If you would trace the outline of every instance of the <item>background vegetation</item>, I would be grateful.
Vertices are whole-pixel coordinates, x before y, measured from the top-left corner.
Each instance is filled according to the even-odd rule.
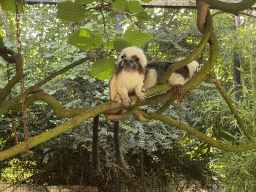
[[[25,90],[46,78],[53,72],[57,71],[82,58],[90,56],[90,59],[49,81],[42,88],[44,92],[54,97],[65,109],[84,108],[94,106],[96,101],[100,100],[107,103],[109,94],[108,79],[114,66],[105,66],[109,71],[107,76],[94,69],[93,65],[96,60],[107,58],[115,60],[121,48],[131,42],[134,37],[138,38],[138,47],[142,46],[149,61],[154,59],[165,60],[176,60],[181,57],[185,57],[192,53],[197,46],[202,36],[196,27],[196,9],[154,9],[136,10],[130,9],[130,14],[125,14],[119,22],[123,26],[122,31],[117,31],[115,26],[117,13],[111,9],[100,9],[101,3],[89,4],[86,8],[86,17],[74,22],[74,18],[65,18],[65,3],[57,6],[43,5],[25,6],[20,20]],[[132,117],[121,122],[120,138],[122,150],[130,171],[122,173],[126,185],[133,189],[157,187],[163,189],[172,187],[171,182],[176,183],[176,190],[181,191],[191,186],[195,180],[200,182],[200,186],[213,190],[216,184],[225,186],[228,191],[237,191],[246,189],[254,191],[256,185],[254,169],[255,165],[254,150],[242,152],[224,152],[212,147],[207,143],[168,124],[157,121],[141,122]],[[88,185],[96,185],[92,172],[91,163],[92,117],[74,128],[65,132],[58,136],[29,150],[29,152],[20,154],[1,162],[1,182],[25,182],[43,185],[75,184]],[[215,15],[214,20],[214,32],[217,36],[220,49],[214,70],[226,91],[233,101],[252,138],[251,142],[255,142],[256,110],[255,73],[256,53],[253,47],[256,42],[255,19],[245,16],[240,16],[241,25],[235,29],[234,16],[226,13]],[[182,122],[211,137],[229,145],[248,144],[248,140],[243,134],[236,131],[237,122],[230,112],[227,104],[212,83],[205,82],[195,88],[187,94],[182,104]],[[97,186],[105,190],[111,190],[113,178],[116,168],[114,156],[113,129],[113,123],[101,115],[100,129],[99,133],[102,175]],[[29,137],[33,137],[65,123],[69,118],[58,118],[50,105],[42,101],[36,101],[26,109],[28,121]],[[2,15],[0,34],[4,46],[17,53],[15,13],[7,12]],[[0,129],[1,135],[0,144],[1,152],[15,145],[15,139],[12,127],[12,116],[11,111],[1,114]],[[0,88],[4,88],[16,73],[16,64],[7,62],[0,56]],[[238,53],[241,63],[241,99],[236,102],[233,77],[233,63],[234,53]],[[23,117],[19,110],[14,110],[13,114],[18,138],[20,142],[24,141]],[[91,45],[81,45],[73,35],[81,31],[92,34],[90,41]],[[164,114],[178,120],[180,115],[179,104],[174,102]],[[5,101],[9,101],[20,93],[20,86],[16,84]],[[209,47],[207,46],[200,57],[202,65],[206,63],[208,58]],[[115,38],[116,34],[126,34],[125,41]],[[161,105],[154,105],[148,109],[152,110]],[[112,5],[117,9],[126,11],[116,5]],[[181,185],[180,181],[185,179],[187,183]],[[1,100],[0,107],[4,106],[5,102]],[[84,1],[75,1],[80,5]],[[179,139],[179,131],[183,137]],[[28,166],[30,171],[24,171]],[[254,14],[253,10],[247,13]],[[211,10],[212,14],[217,11]]]

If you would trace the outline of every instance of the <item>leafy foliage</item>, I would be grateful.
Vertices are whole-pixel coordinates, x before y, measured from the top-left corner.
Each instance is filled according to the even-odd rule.
[[[74,2],[68,1],[65,1],[58,3],[57,9],[58,7],[57,16],[59,18],[67,21],[74,22],[78,22],[83,21],[86,17],[86,9],[84,9],[81,5],[81,4]]]
[[[53,79],[43,86],[44,91],[59,101],[65,109],[70,109],[93,106],[98,99],[107,102],[109,93],[108,80],[114,71],[114,64],[118,54],[122,49],[128,46],[136,46],[143,47],[149,61],[156,58],[162,60],[172,60],[189,55],[199,43],[201,35],[197,30],[196,21],[196,10],[141,9],[137,1],[116,1],[112,3],[114,10],[107,3],[103,6],[99,3],[91,4],[92,0],[77,0],[73,2],[63,2],[58,4],[57,10],[50,6],[26,6],[25,13],[21,20],[21,37],[25,76],[25,88],[29,88],[49,75],[52,71],[57,71],[80,59],[92,55],[91,59],[67,72]],[[207,144],[182,131],[182,139],[179,145],[179,130],[169,125],[154,121],[143,123],[130,118],[121,123],[121,147],[130,169],[134,171],[135,179],[141,179],[139,159],[142,153],[146,159],[145,172],[148,178],[155,178],[162,181],[176,179],[186,179],[190,181],[189,186],[193,180],[202,181],[202,186],[206,185],[205,180],[211,182],[213,174],[209,169],[209,161],[213,160],[213,167],[227,189],[242,190],[248,188],[254,191],[255,185],[251,179],[240,180],[240,178],[254,178],[255,172],[249,168],[254,166],[253,151],[238,153],[229,153],[219,152],[213,156],[216,151]],[[221,49],[215,71],[231,98],[235,101],[233,86],[232,62],[235,51],[239,53],[243,65],[238,69],[242,72],[244,81],[241,100],[235,102],[239,111],[252,135],[255,136],[255,96],[255,81],[251,78],[255,67],[255,50],[251,48],[255,43],[255,22],[245,17],[239,29],[234,31],[233,16],[224,14],[216,16],[214,29],[218,36]],[[212,137],[230,144],[239,140],[240,144],[248,142],[239,136],[233,137],[237,124],[225,102],[212,84],[208,83],[203,83],[188,94],[182,104],[182,122]],[[91,171],[90,163],[92,132],[92,118],[75,128],[66,132],[59,136],[32,149],[27,153],[15,157],[20,159],[36,162],[37,169],[45,169],[47,163],[54,164],[63,158],[65,173],[61,170],[58,162],[54,167],[62,177],[61,183],[78,182],[77,178],[72,178],[76,165],[88,164],[83,174]],[[52,129],[68,121],[68,119],[60,119],[56,117],[51,107],[43,101],[37,101],[27,109],[29,132],[31,137]],[[113,123],[101,117],[99,136],[104,173],[115,172],[113,152]],[[4,150],[14,145],[14,138],[11,126],[12,116],[10,112],[2,116],[0,148]],[[16,50],[15,41],[10,37],[15,36],[15,15],[8,15],[10,34],[5,33],[4,29],[0,29],[0,48],[5,47]],[[15,65],[11,64],[0,58],[0,86],[4,87],[15,74]],[[19,141],[24,141],[23,125],[21,112],[14,112],[15,120]],[[175,119],[179,118],[180,113],[178,104],[174,103],[165,114]],[[122,11],[122,18],[118,22],[124,26],[123,31],[115,30],[116,16]],[[7,11],[12,11],[8,8],[10,1],[1,1],[2,8]],[[206,63],[209,47],[206,47],[201,62]],[[12,87],[12,96],[19,94],[19,85]],[[87,154],[87,162],[79,162],[80,154]],[[7,160],[1,164],[2,171],[9,165]],[[158,108],[161,104],[148,107],[151,110]],[[5,170],[2,176],[9,181],[8,175]],[[49,183],[51,178],[47,174],[45,182]],[[71,154],[76,157],[74,161],[70,161]],[[58,182],[59,176],[55,176],[53,182]],[[215,169],[218,164],[221,169]]]
[[[78,48],[85,50],[88,50],[99,47],[102,43],[102,37],[98,35],[93,35],[93,34],[90,30],[86,29],[80,29],[76,31],[69,37],[68,43],[77,47]]]

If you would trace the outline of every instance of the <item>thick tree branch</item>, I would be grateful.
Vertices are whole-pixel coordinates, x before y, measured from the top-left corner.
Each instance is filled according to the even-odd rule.
[[[197,24],[199,31],[203,34],[204,32],[206,17],[207,16],[208,4],[206,3],[202,0],[198,0],[196,1],[197,3]]]
[[[9,101],[5,101],[1,103],[0,104],[1,104],[0,111],[0,115],[2,115],[7,112],[9,112],[7,111],[11,109],[15,109],[15,108],[18,104],[21,99],[21,96],[20,95],[14,98]],[[35,93],[42,90],[38,89],[40,88],[35,87],[34,86],[32,90],[32,87],[29,91],[25,91],[25,96],[26,96],[31,93]]]
[[[245,15],[249,17],[256,18],[256,16],[254,16],[254,15],[242,12],[238,12],[238,15]],[[217,12],[213,14],[212,13],[212,17],[213,17],[219,14],[226,13],[230,13],[226,11],[219,11]]]
[[[124,113],[119,115],[112,114],[106,113],[105,116],[107,118],[114,121],[118,121],[123,120],[131,116],[132,114],[133,116],[134,110],[135,112],[136,108],[133,108]]]
[[[145,113],[145,112],[137,108],[136,108],[134,112],[134,114],[139,121],[148,121],[148,119],[146,119],[144,115]]]
[[[86,120],[95,116],[100,113],[102,113],[108,110],[116,108],[121,106],[122,105],[115,102],[108,102],[108,103],[97,106],[93,108],[88,109],[87,111],[55,128],[29,139],[28,142],[29,148],[30,148],[34,147],[51,139],[61,134],[66,131],[75,127],[79,125]],[[4,151],[0,151],[0,161],[4,160],[20,153],[24,152],[26,148],[26,143],[24,142],[15,146]]]
[[[251,7],[256,3],[256,0],[243,0],[242,2],[238,3],[229,3],[217,0],[204,0],[204,2],[205,2],[212,7],[220,10],[227,11],[236,15],[238,14],[238,12],[242,11]]]
[[[0,55],[5,61],[9,63],[13,63],[17,64],[17,55],[14,51],[10,50],[5,47],[4,48],[0,48]]]
[[[160,114],[164,113],[176,99],[176,98],[173,97],[173,98],[169,100],[154,113]]]
[[[182,123],[181,122],[181,126],[180,126],[180,122],[173,119],[167,116],[163,116],[155,113],[147,113],[149,114],[144,114],[145,116],[145,118],[150,119],[160,120],[160,121],[168,123],[175,126],[175,127],[179,128],[179,127],[183,130],[195,136],[208,143],[214,147],[219,148],[217,149],[223,150],[229,152],[235,152],[248,150],[252,149],[256,149],[256,143],[249,144],[247,145],[233,146],[229,146],[219,142],[215,140],[196,130]]]
[[[3,89],[0,89],[0,102],[5,100],[8,95],[10,94],[11,90],[16,84],[17,83],[19,82],[19,76],[17,73],[16,75],[12,77],[12,78]]]
[[[61,119],[64,118],[71,118],[77,116],[86,111],[90,109],[91,108],[83,108],[65,109],[55,98],[48,94],[43,92],[39,92],[37,93],[36,93],[27,98],[25,103],[26,107],[30,106],[32,104],[36,101],[40,100],[45,102],[52,107],[56,116]],[[19,108],[21,107],[20,105]]]

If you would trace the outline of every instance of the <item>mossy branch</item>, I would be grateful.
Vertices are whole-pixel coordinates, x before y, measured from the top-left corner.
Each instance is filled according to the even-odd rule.
[[[122,105],[114,102],[109,102],[89,109],[87,111],[72,119],[55,128],[45,132],[39,135],[29,139],[28,142],[29,148],[30,148],[34,147],[51,139],[61,134],[66,131],[71,129],[79,125],[86,120],[95,116],[100,113],[102,113],[108,110],[110,110],[121,106]],[[26,143],[24,142],[6,150],[0,152],[0,161],[4,160],[20,153],[24,152],[26,148]]]
[[[256,0],[243,0],[242,2],[236,3],[229,3],[217,0],[204,0],[204,2],[205,2],[213,8],[215,8],[220,10],[227,11],[236,15],[239,13],[237,12],[239,12],[252,7],[256,2]]]
[[[84,112],[88,110],[90,108],[83,108],[65,109],[55,98],[48,94],[43,92],[39,92],[37,93],[36,93],[27,98],[25,102],[26,107],[30,106],[30,105],[39,100],[43,101],[52,107],[56,116],[61,119],[64,118],[71,118],[79,115]],[[20,105],[19,108],[21,107]]]
[[[4,88],[0,90],[0,102],[5,100],[8,95],[10,94],[11,90],[19,81],[19,77],[18,72],[16,75],[12,77],[12,79],[8,82]]]
[[[232,146],[226,145],[200,132],[194,129],[189,126],[182,123],[180,127],[180,122],[173,119],[167,116],[163,116],[155,113],[147,113],[149,114],[144,114],[145,118],[150,119],[159,120],[163,122],[168,123],[175,126],[175,127],[180,128],[185,131],[195,136],[208,143],[214,147],[219,148],[217,149],[223,150],[229,152],[233,152],[244,151],[252,149],[256,149],[256,143],[248,144],[249,145]]]
[[[205,28],[205,24],[208,8],[208,4],[206,3],[202,0],[198,0],[196,1],[197,5],[197,25],[199,30],[203,35]]]

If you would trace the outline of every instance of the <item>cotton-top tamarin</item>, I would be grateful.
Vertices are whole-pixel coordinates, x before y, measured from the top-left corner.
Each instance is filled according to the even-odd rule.
[[[110,81],[110,99],[111,101],[122,102],[123,106],[128,107],[131,103],[130,99],[128,95],[128,94],[135,93],[138,97],[140,100],[144,100],[146,98],[145,93],[142,88],[145,76],[145,68],[147,64],[147,60],[142,49],[135,47],[128,47],[124,49],[123,49],[119,57],[118,58],[118,63],[115,71]]]

